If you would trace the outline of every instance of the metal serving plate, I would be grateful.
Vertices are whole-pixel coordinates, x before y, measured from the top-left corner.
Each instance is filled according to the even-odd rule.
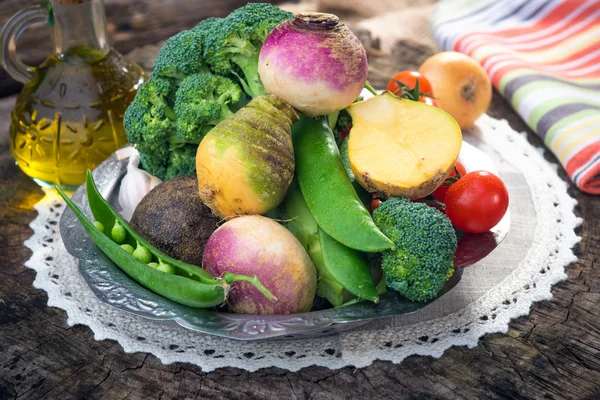
[[[80,271],[94,293],[102,301],[121,310],[154,320],[171,320],[191,330],[234,339],[247,340],[274,338],[292,338],[321,336],[353,328],[386,317],[394,317],[416,312],[446,298],[446,294],[454,292],[464,278],[477,271],[477,264],[487,256],[493,257],[494,253],[490,254],[506,236],[509,230],[509,212],[500,223],[488,233],[480,235],[464,235],[460,240],[455,264],[460,267],[448,282],[439,297],[430,303],[413,303],[394,292],[383,295],[378,304],[364,302],[348,306],[290,315],[262,316],[237,314],[207,309],[195,309],[172,302],[138,285],[113,264],[90,240],[72,212],[67,207],[60,220],[60,230],[66,249],[79,260]],[[125,173],[127,160],[121,149],[96,168],[92,174],[101,193],[118,210],[117,196],[120,182]],[[495,285],[494,280],[481,279],[478,274],[467,280],[466,287],[461,289],[461,293],[465,292],[458,301],[452,300],[451,305],[442,307],[446,313],[457,307],[462,307]],[[484,169],[495,171],[494,162],[476,147],[485,145],[472,137],[473,146],[465,142],[460,156],[468,170]],[[84,184],[75,191],[72,199],[87,215],[91,216],[85,193]],[[473,280],[482,282],[473,290]]]

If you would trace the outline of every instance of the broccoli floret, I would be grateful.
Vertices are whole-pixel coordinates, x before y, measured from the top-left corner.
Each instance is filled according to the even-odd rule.
[[[212,71],[220,75],[235,75],[246,93],[252,98],[266,93],[258,75],[258,59],[261,47],[263,42],[272,29],[280,23],[293,17],[292,13],[284,11],[273,5],[261,3],[251,3],[232,12],[227,18],[217,21],[208,22],[205,27],[195,27],[196,31],[210,30],[211,35],[205,35],[205,44],[204,55],[207,63]]]
[[[196,165],[195,158],[198,146],[187,144],[174,151],[171,151],[169,156],[168,165],[165,174],[165,179],[171,179],[178,176],[185,175],[195,175],[196,171]]]
[[[390,198],[382,203],[373,213],[373,220],[383,233],[395,243],[396,249],[382,252],[382,267],[386,280],[387,285],[412,301],[427,301],[435,298],[454,271],[453,263],[454,255],[457,245],[457,238],[452,225],[446,216],[441,212],[423,203],[415,203],[403,198]]]
[[[168,161],[168,150],[165,154],[155,153],[151,150],[149,151],[147,150],[143,151],[138,148],[140,152],[140,167],[145,170],[152,175],[164,180],[165,179]],[[152,150],[158,150],[158,147]],[[168,148],[164,147],[167,151]]]
[[[175,116],[174,112],[168,103],[168,98],[172,89],[171,83],[168,79],[159,77],[154,77],[141,85],[137,93],[135,98],[126,111],[124,115],[123,122],[124,128],[130,143],[135,143],[141,152],[151,152],[166,158],[168,138],[175,126],[174,121]]]
[[[227,78],[207,73],[192,74],[184,79],[177,90],[175,100],[175,111],[177,130],[177,134],[187,142],[199,142],[208,131],[228,116],[233,114],[232,107],[239,102],[242,97],[242,90],[233,82]]]
[[[182,80],[188,75],[208,71],[203,56],[203,35],[194,30],[185,30],[169,38],[161,48],[155,61],[153,69],[153,73],[163,76]]]
[[[204,41],[204,39],[211,36],[214,31],[215,27],[219,25],[225,18],[221,18],[211,17],[203,20],[191,29],[195,32],[201,35]]]
[[[139,150],[142,168],[161,179],[167,179],[169,171],[195,171],[195,152],[191,152],[186,146],[196,147],[202,137],[187,140],[177,135],[177,117],[172,106],[175,91],[177,87],[171,79],[153,74],[149,80],[140,86],[135,98],[124,114],[123,125],[129,141]],[[184,159],[191,156],[191,160]],[[190,165],[194,165],[191,169]]]
[[[352,119],[346,107],[343,109],[333,113],[328,116],[330,126],[333,132],[338,147],[340,147],[344,140],[349,134],[352,127]],[[359,96],[354,102],[355,103],[363,100],[363,96]]]

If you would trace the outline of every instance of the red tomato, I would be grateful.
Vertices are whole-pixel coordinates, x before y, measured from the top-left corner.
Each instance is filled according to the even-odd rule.
[[[396,91],[400,90],[400,85],[394,81],[399,81],[411,89],[415,88],[416,83],[417,79],[419,83],[419,90],[423,95],[427,95],[432,96],[433,92],[431,84],[428,79],[416,71],[407,70],[399,72],[390,80],[387,86],[387,90],[393,93],[397,94]]]
[[[380,206],[381,202],[382,203],[380,199],[374,197],[372,200],[370,209],[371,213]]]
[[[487,171],[474,171],[467,174],[450,187],[445,197],[446,214],[455,227],[469,233],[479,233],[486,232],[497,224],[507,211],[509,201],[508,192],[505,185],[499,177]]]
[[[451,185],[446,186],[442,185],[437,188],[432,194],[435,199],[441,202],[445,202],[445,198],[446,194],[451,186]],[[456,161],[455,166],[459,172],[461,177],[467,173],[466,169],[460,161]],[[454,168],[450,173],[449,177],[456,177],[456,172]]]
[[[431,97],[426,96],[422,96],[418,101],[424,103],[428,105],[433,106],[440,108],[441,108],[439,102],[435,99]]]

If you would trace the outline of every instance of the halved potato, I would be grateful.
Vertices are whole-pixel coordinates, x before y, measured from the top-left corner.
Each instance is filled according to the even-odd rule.
[[[456,121],[448,114],[439,108],[415,101],[400,99],[388,91],[368,99],[353,104],[347,108],[353,120],[348,147],[348,153],[351,166],[357,180],[366,190],[386,198],[391,196],[412,199],[422,198],[433,192],[445,179],[451,171],[459,155],[462,143],[462,132]]]

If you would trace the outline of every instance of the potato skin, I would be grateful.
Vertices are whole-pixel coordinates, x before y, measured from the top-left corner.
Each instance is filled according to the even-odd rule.
[[[418,187],[404,188],[384,183],[386,182],[373,181],[367,173],[357,174],[354,170],[355,178],[360,184],[364,188],[369,192],[374,194],[381,199],[386,199],[390,197],[403,197],[412,200],[423,198],[432,193],[441,185],[450,174],[453,169],[454,164],[444,173],[440,172],[422,185]]]
[[[213,215],[210,209],[202,203],[198,193],[196,176],[187,175],[168,180],[155,187],[144,197],[135,210],[130,223],[131,227],[146,240],[163,252],[174,258],[190,264],[201,266],[204,247],[212,233],[217,229],[220,218]]]
[[[222,225],[211,237],[206,245],[203,260],[203,268],[216,277],[220,277],[226,272],[248,275],[256,275],[261,282],[278,299],[273,301],[268,299],[248,282],[236,282],[232,285],[227,301],[231,312],[249,314],[287,314],[310,311],[315,296],[317,279],[314,265],[300,242],[285,228],[271,219],[257,215],[236,217]]]

